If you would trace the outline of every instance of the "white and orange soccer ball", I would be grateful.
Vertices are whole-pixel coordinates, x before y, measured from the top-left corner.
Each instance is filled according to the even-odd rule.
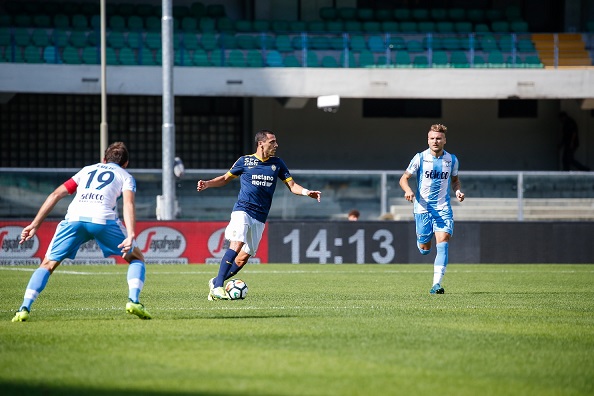
[[[248,286],[243,280],[239,279],[232,279],[226,284],[225,288],[231,300],[245,299],[248,291]]]

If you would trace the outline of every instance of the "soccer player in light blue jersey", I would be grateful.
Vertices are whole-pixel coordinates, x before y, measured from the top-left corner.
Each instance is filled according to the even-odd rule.
[[[225,231],[225,238],[230,241],[230,246],[223,256],[217,277],[210,279],[208,300],[221,300],[230,299],[223,286],[225,281],[239,272],[247,262],[249,258],[255,254],[261,239],[272,202],[277,180],[280,179],[289,189],[292,193],[309,197],[315,199],[319,202],[321,198],[321,192],[306,189],[295,182],[283,160],[275,156],[278,145],[275,134],[269,130],[261,130],[255,134],[256,151],[254,154],[242,156],[234,164],[229,171],[222,175],[207,181],[199,180],[197,184],[197,191],[202,191],[208,188],[224,186],[236,178],[240,178],[240,190],[231,215],[231,219]]]
[[[417,246],[421,254],[426,255],[430,253],[432,239],[435,235],[437,252],[434,263],[433,285],[430,291],[431,294],[444,294],[444,289],[441,284],[448,262],[448,254],[449,240],[453,234],[454,222],[449,193],[450,188],[454,191],[457,199],[462,202],[465,196],[461,189],[461,183],[458,177],[459,162],[456,156],[444,150],[447,128],[439,123],[431,126],[428,135],[428,149],[415,155],[401,178],[399,183],[404,192],[404,196],[407,201],[414,203],[414,214],[416,226]],[[413,175],[416,176],[417,188],[415,193],[409,185],[409,180]]]
[[[129,152],[123,142],[115,142],[106,149],[103,162],[84,167],[49,195],[39,210],[32,223],[24,228],[21,234],[20,244],[33,238],[44,220],[60,200],[70,194],[77,193],[69,206],[64,220],[59,223],[43,261],[40,266],[32,275],[26,289],[22,305],[13,318],[12,322],[23,322],[29,319],[32,304],[44,289],[51,275],[65,258],[74,259],[80,246],[94,238],[105,256],[120,255],[129,263],[127,277],[129,289],[129,299],[125,311],[142,319],[152,319],[150,315],[139,301],[139,295],[144,285],[145,277],[145,268],[144,257],[135,241],[135,201],[136,181],[125,169],[128,165]],[[123,207],[125,227],[118,218],[116,201],[123,195]]]

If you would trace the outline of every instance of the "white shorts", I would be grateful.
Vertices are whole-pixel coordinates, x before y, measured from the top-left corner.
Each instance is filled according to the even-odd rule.
[[[231,241],[238,241],[244,243],[242,250],[251,256],[254,256],[258,248],[266,224],[256,220],[243,211],[235,211],[231,213],[231,218],[229,223],[225,230],[225,238]]]

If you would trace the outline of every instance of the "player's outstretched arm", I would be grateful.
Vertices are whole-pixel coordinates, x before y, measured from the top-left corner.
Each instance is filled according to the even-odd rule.
[[[40,208],[36,216],[32,222],[27,226],[23,230],[21,234],[21,239],[19,243],[21,244],[26,241],[31,239],[35,234],[37,230],[41,225],[44,220],[49,214],[60,200],[69,194],[68,190],[64,184],[62,184],[51,193],[50,194]]]
[[[233,176],[228,172],[226,174],[219,176],[207,181],[201,180],[197,181],[197,191],[199,192],[212,187],[221,187],[229,183]]]
[[[285,183],[292,193],[298,195],[303,195],[315,199],[319,202],[321,201],[321,191],[313,190],[309,190],[303,187],[296,183],[292,180],[289,180],[291,181]]]

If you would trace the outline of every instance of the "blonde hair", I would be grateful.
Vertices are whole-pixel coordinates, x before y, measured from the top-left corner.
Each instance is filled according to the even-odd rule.
[[[435,132],[446,133],[447,131],[447,127],[441,124],[435,124],[430,126],[430,132]]]

